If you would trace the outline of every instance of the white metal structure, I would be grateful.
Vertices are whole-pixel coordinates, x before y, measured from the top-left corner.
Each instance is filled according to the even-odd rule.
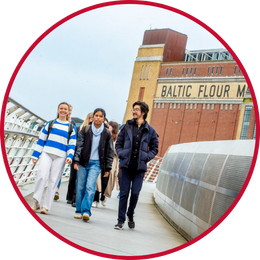
[[[233,58],[229,52],[225,49],[208,49],[206,50],[191,50],[193,51],[186,50],[185,52],[185,56],[184,61],[188,62],[191,61],[204,61],[223,60],[233,60]]]
[[[32,152],[33,154],[34,147],[38,140],[40,131],[42,127],[47,121],[41,118],[14,100],[9,97],[6,109],[4,131],[4,136],[7,159],[9,164],[10,170],[18,187],[26,184],[33,183],[35,179],[37,173],[38,167],[38,162],[34,166],[31,159]],[[63,176],[69,176],[70,170],[67,164],[64,170]]]

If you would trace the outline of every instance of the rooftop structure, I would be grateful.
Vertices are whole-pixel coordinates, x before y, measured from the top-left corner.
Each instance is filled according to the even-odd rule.
[[[227,60],[233,60],[233,58],[229,52],[225,49],[216,49],[198,50],[193,50],[191,51],[186,49],[185,54],[184,61],[188,62],[191,61],[211,61],[222,60],[220,61]]]

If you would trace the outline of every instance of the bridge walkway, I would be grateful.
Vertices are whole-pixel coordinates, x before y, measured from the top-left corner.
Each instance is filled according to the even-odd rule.
[[[92,215],[88,223],[82,220],[74,219],[75,208],[66,203],[67,182],[62,182],[60,189],[60,199],[54,202],[52,208],[47,215],[36,213],[46,224],[63,237],[78,245],[101,253],[126,256],[130,256],[145,255],[157,253],[172,249],[187,242],[180,234],[175,231],[156,209],[153,200],[153,192],[156,184],[145,182],[144,183],[136,210],[137,213],[135,217],[136,227],[133,231],[129,229],[126,222],[123,230],[115,230],[114,226],[117,222],[117,217],[118,201],[117,197],[118,191],[114,190],[111,198],[107,200],[107,206],[103,207],[100,203],[98,208],[92,208]],[[24,198],[31,206],[33,202],[32,193]]]

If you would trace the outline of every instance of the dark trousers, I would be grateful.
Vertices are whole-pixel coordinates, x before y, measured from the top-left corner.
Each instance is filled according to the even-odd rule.
[[[118,221],[123,221],[124,223],[126,216],[126,211],[127,209],[127,216],[133,216],[136,205],[137,205],[139,194],[141,190],[145,173],[144,171],[137,171],[137,167],[131,166],[131,163],[129,167],[130,168],[123,168],[121,169],[120,192],[119,208],[118,215]],[[130,202],[129,200],[129,202],[128,211],[127,208],[127,204],[130,191],[131,188]]]
[[[121,177],[122,173],[122,169],[120,167],[119,170],[118,174],[117,178],[118,176],[118,182],[120,188]]]
[[[67,201],[77,202],[76,201],[76,186],[77,172],[74,168],[74,164],[72,162],[70,172],[70,176],[68,186],[67,195],[66,197]]]

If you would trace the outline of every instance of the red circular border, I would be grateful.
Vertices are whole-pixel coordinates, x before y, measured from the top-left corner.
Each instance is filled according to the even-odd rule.
[[[196,18],[178,9],[162,4],[146,1],[117,1],[100,3],[77,11],[64,18],[52,26],[41,35],[30,47],[23,56],[14,71],[8,85],[4,98],[1,115],[1,122],[5,122],[5,112],[8,99],[11,88],[19,70],[24,62],[31,52],[38,44],[43,39],[52,31],[62,24],[75,17],[83,13],[100,8],[117,5],[134,4],[152,6],[168,10],[179,14],[197,23],[209,32],[222,43],[236,61],[241,70],[242,71],[248,85],[253,101],[255,113],[256,127],[256,136],[254,153],[252,163],[246,180],[242,188],[234,202],[220,219],[213,225],[199,236],[184,244],[175,248],[165,251],[153,254],[137,256],[124,256],[107,254],[94,251],[78,245],[63,237],[52,229],[35,214],[24,199],[13,178],[8,162],[5,150],[4,133],[4,123],[1,123],[0,129],[1,137],[1,148],[6,169],[10,180],[17,194],[24,205],[27,209],[38,222],[51,233],[64,242],[80,250],[97,256],[115,259],[147,259],[162,256],[176,252],[193,244],[215,229],[231,212],[241,198],[252,176],[257,158],[259,146],[259,112],[256,97],[250,80],[242,64],[236,55],[225,41],[214,31],[205,24]]]

